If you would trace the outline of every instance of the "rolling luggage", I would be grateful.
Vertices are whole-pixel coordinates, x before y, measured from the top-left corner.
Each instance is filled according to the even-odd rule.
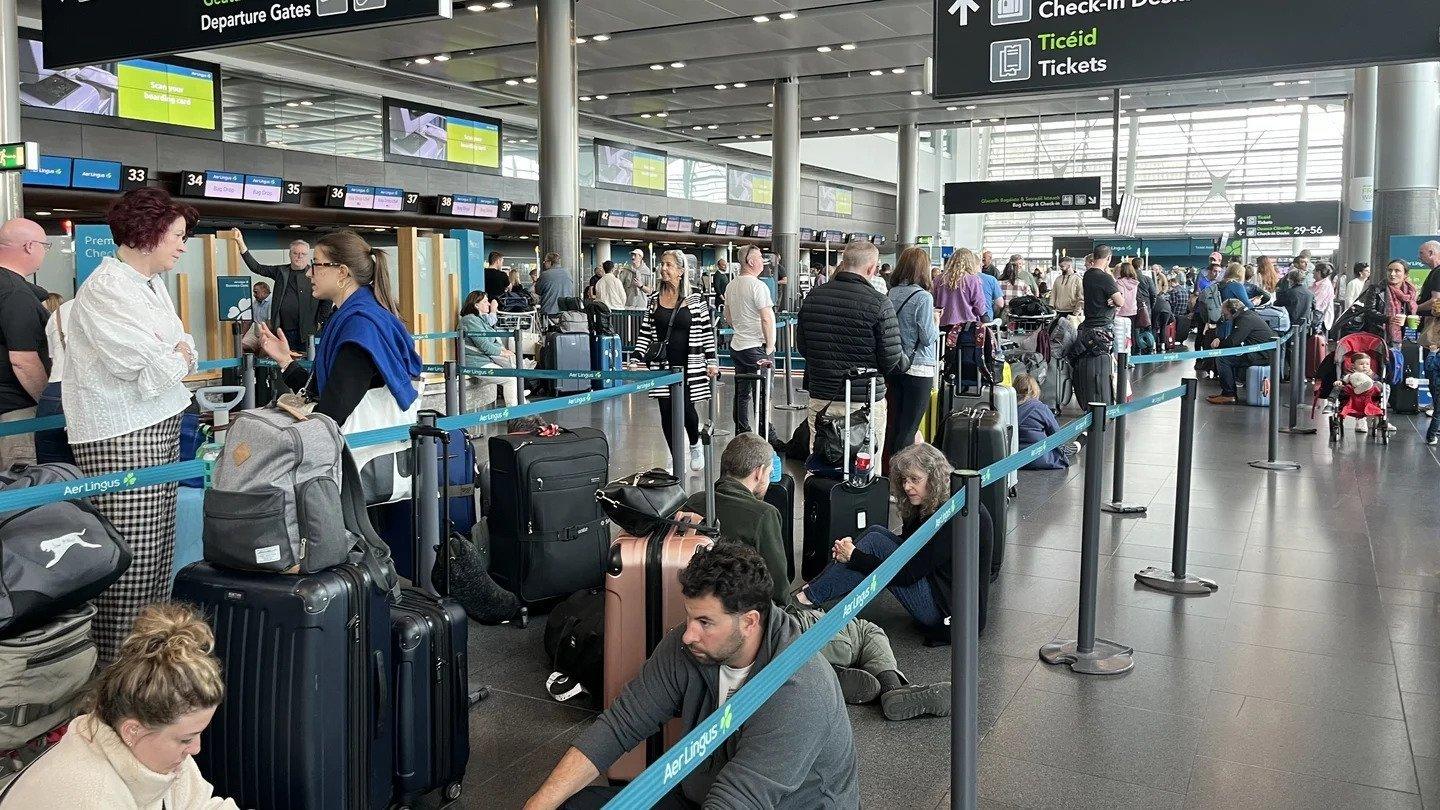
[[[560,429],[557,435],[511,434],[489,438],[489,448],[492,508],[486,518],[490,541],[491,571],[499,582],[526,602],[539,602],[566,597],[577,591],[601,586],[609,555],[609,522],[595,498],[596,491],[609,481],[609,448],[605,433],[595,428]]]
[[[597,335],[593,340],[592,347],[591,369],[598,371],[617,371],[623,368],[623,347],[620,336],[613,334]],[[611,388],[621,384],[619,380],[611,379],[595,380],[593,387],[597,390]]]
[[[448,493],[448,531],[442,526],[442,535],[456,533],[469,538],[478,519],[476,487],[478,465],[474,448],[464,430],[449,431],[448,439],[441,444],[439,455],[440,481]],[[416,580],[413,554],[414,520],[414,497],[378,508],[379,533],[390,548],[399,575]],[[428,583],[430,570],[434,567],[436,549],[422,549],[420,579]]]
[[[432,790],[442,789],[445,800],[459,799],[464,772],[469,757],[468,668],[468,623],[465,609],[451,596],[450,555],[445,555],[438,567],[434,566],[437,549],[424,549],[418,521],[412,518],[409,544],[411,560],[427,561],[420,568],[421,576],[411,576],[411,585],[403,588],[399,601],[392,609],[394,746],[394,802],[402,807]],[[445,538],[450,520],[450,486],[447,478],[440,477],[440,493],[413,492],[411,514],[418,514],[413,502],[420,497],[438,497],[441,502],[441,534]],[[442,442],[441,454],[448,454],[450,441]],[[439,583],[430,581],[430,571],[438,571]]]
[[[546,335],[544,344],[542,366],[547,369],[562,370],[592,370],[590,337],[587,333],[557,332]],[[592,380],[583,379],[579,380],[552,380],[549,389],[556,396],[583,392],[591,389]]]
[[[1311,335],[1307,338],[1306,351],[1306,374],[1309,379],[1317,379],[1320,366],[1329,353],[1327,338],[1323,335]]]
[[[856,537],[871,525],[889,526],[889,479],[876,475],[873,466],[877,461],[872,459],[872,468],[862,471],[851,469],[843,470],[840,481],[813,474],[804,481],[803,552],[801,575],[807,581],[815,577],[830,563],[833,542],[845,536]],[[845,384],[845,444],[843,458],[851,459],[849,415],[852,402],[852,382],[857,379],[868,379],[870,409],[873,414],[875,399],[875,380],[879,375],[871,369],[847,373]],[[874,442],[872,434],[867,440],[869,446],[873,447]]]
[[[771,480],[763,501],[773,506],[780,512],[782,538],[787,560],[787,577],[793,582],[795,575],[794,531],[796,511],[795,506],[796,483],[793,475],[783,470],[783,461],[777,453],[772,460],[779,472],[778,478],[772,470]],[[773,392],[773,368],[766,368],[763,376],[736,374],[736,384],[749,380],[759,383],[763,381],[767,392],[766,403],[770,402],[769,394]],[[760,414],[760,397],[755,396],[756,415],[753,422],[758,428],[762,437],[770,435],[770,411]]]
[[[991,406],[984,404],[956,411],[946,421],[940,446],[954,469],[980,470],[1006,457],[1014,428],[1006,426],[1000,413]],[[1004,546],[1008,529],[1009,487],[1002,481],[997,481],[981,489],[981,500],[990,515],[992,523],[992,540],[989,557],[989,578],[993,580],[1003,563]]]
[[[1082,410],[1088,410],[1089,403],[1096,402],[1111,404],[1114,398],[1112,379],[1114,364],[1114,358],[1110,353],[1077,357],[1071,360],[1072,367],[1071,378],[1075,401]]]
[[[1389,407],[1395,414],[1419,414],[1421,409],[1418,389],[1402,383],[1391,385]],[[1400,353],[1404,365],[1403,372],[1400,376],[1402,380],[1409,378],[1423,378],[1423,368],[1419,345],[1414,343],[1402,343]]]
[[[604,579],[604,706],[608,708],[640,671],[647,658],[670,629],[685,622],[686,614],[677,576],[698,549],[713,542],[697,528],[682,529],[668,524],[646,537],[623,535],[616,541],[610,554],[613,564]],[[616,761],[607,772],[611,780],[631,780],[684,736],[685,730],[678,719],[669,722],[662,733],[654,735]]]
[[[362,810],[388,806],[392,795],[394,732],[391,701],[385,699],[392,670],[390,598],[363,567],[346,563],[317,573],[294,575],[233,571],[201,561],[183,570],[174,584],[174,598],[199,605],[215,630],[215,652],[227,677],[227,698],[216,710],[195,761],[219,795],[230,797],[240,806],[287,810]]]
[[[1244,397],[1245,404],[1257,407],[1269,407],[1271,403],[1272,388],[1271,369],[1269,365],[1251,365],[1247,369]]]
[[[947,415],[959,409],[986,404],[998,412],[1002,420],[1002,425],[1008,429],[1009,447],[1007,454],[1019,452],[1018,426],[1018,397],[1014,388],[1006,383],[998,382],[992,377],[987,380],[977,378],[975,391],[954,395],[950,407],[946,412]],[[1007,475],[1007,486],[1012,489],[1018,487],[1018,472]],[[989,390],[987,395],[986,388],[987,381]]]

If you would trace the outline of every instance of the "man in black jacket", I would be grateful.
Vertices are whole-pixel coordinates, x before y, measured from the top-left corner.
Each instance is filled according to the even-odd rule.
[[[271,279],[275,282],[269,324],[272,329],[283,329],[292,351],[305,352],[312,337],[330,314],[331,303],[314,298],[311,282],[307,274],[311,260],[310,244],[302,240],[296,240],[289,245],[290,263],[281,265],[263,265],[251,254],[240,231],[236,229],[233,233],[243,261],[251,272]]]
[[[1232,299],[1224,302],[1222,306],[1223,316],[1233,322],[1231,332],[1223,341],[1216,339],[1211,342],[1211,348],[1223,347],[1227,348],[1260,344],[1277,340],[1277,335],[1259,314],[1248,308],[1244,302]],[[1222,392],[1207,398],[1211,404],[1233,404],[1236,400],[1237,378],[1252,366],[1269,364],[1270,353],[1262,351],[1217,358],[1216,363]]]
[[[889,299],[875,290],[869,279],[878,272],[878,249],[870,242],[853,242],[846,246],[834,279],[809,292],[798,313],[797,346],[805,360],[812,443],[815,435],[815,419],[823,412],[842,417],[846,374],[856,369],[874,369],[884,376],[905,371],[911,364],[901,348],[897,316]],[[875,383],[876,406],[870,417],[872,446],[868,450],[877,460],[882,456],[886,419],[885,388],[883,378]],[[857,404],[863,408],[868,396],[868,382],[860,382],[852,392]]]

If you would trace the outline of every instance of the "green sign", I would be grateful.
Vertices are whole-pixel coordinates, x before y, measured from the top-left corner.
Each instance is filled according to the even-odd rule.
[[[35,142],[24,142],[0,145],[0,171],[13,171],[34,170],[38,169],[39,159],[39,148]]]
[[[252,304],[251,278],[247,276],[223,276],[218,278],[218,317],[220,321],[247,321],[253,319]]]
[[[202,129],[215,129],[215,81],[212,72],[147,60],[128,60],[116,66],[118,115],[122,118]]]

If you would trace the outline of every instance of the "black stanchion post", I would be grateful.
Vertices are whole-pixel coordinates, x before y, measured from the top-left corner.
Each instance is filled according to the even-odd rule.
[[[807,405],[794,403],[793,374],[793,331],[797,322],[792,320],[781,326],[784,339],[784,365],[786,400],[786,404],[778,407],[783,410],[798,411],[805,410]]]
[[[439,464],[437,440],[431,433],[437,430],[437,412],[428,410],[420,412],[418,426],[426,434],[417,436],[417,448],[415,486],[417,495],[414,500],[416,510],[418,543],[413,553],[411,581],[417,586],[433,594],[437,592],[431,577],[430,566],[421,564],[425,549],[440,549],[441,537],[438,470]]]
[[[1217,582],[1187,574],[1188,538],[1194,443],[1196,403],[1198,396],[1198,381],[1192,377],[1182,381],[1186,391],[1182,399],[1177,472],[1176,499],[1171,572],[1151,566],[1135,574],[1136,580],[1145,585],[1168,592],[1182,594],[1208,594],[1219,589]]]
[[[676,368],[671,370],[681,374],[682,378],[679,382],[671,384],[668,388],[668,392],[671,423],[670,449],[672,456],[672,470],[674,475],[682,481],[686,480],[688,462],[687,453],[688,444],[684,416],[684,368]]]
[[[243,353],[240,355],[242,384],[245,390],[242,402],[242,408],[246,410],[254,409],[256,405],[256,382],[255,355],[250,353]]]
[[[1250,467],[1272,471],[1295,471],[1301,469],[1301,465],[1296,462],[1278,460],[1279,408],[1279,394],[1281,374],[1281,360],[1285,345],[1285,338],[1280,338],[1271,353],[1271,397],[1268,416],[1267,459],[1248,462]]]
[[[1113,475],[1111,500],[1101,505],[1104,512],[1123,515],[1144,514],[1148,511],[1148,507],[1141,505],[1128,505],[1124,503],[1123,493],[1124,483],[1124,464],[1126,433],[1125,426],[1126,417],[1122,414],[1114,422],[1116,434],[1113,446]],[[1116,402],[1122,405],[1129,400],[1129,353],[1119,353],[1117,359]]]
[[[967,495],[959,518],[950,522],[951,538],[937,538],[931,542],[951,541],[954,551],[951,562],[953,586],[958,597],[951,616],[952,690],[951,739],[951,806],[953,810],[975,810],[978,806],[978,695],[979,665],[978,661],[979,577],[990,574],[979,570],[979,508],[981,493],[981,477],[975,470],[954,471],[951,480],[952,495],[963,489]]]
[[[1293,339],[1290,368],[1291,378],[1288,427],[1281,428],[1279,432],[1291,435],[1315,435],[1318,430],[1313,427],[1298,427],[1298,416],[1299,408],[1304,396],[1304,388],[1308,371],[1306,367],[1306,341],[1310,333],[1310,318],[1308,314],[1297,327],[1297,331]]]
[[[1133,648],[1096,637],[1096,603],[1099,561],[1100,511],[1106,423],[1106,406],[1102,403],[1090,403],[1092,422],[1087,436],[1085,449],[1084,496],[1078,626],[1076,639],[1052,642],[1041,647],[1039,655],[1048,664],[1068,664],[1073,671],[1084,674],[1114,675],[1126,672],[1133,668]]]
[[[523,350],[523,330],[517,326],[512,333],[515,370],[521,370],[525,369]],[[525,405],[527,400],[526,384],[527,380],[519,377],[516,381],[516,405]]]
[[[462,383],[459,373],[459,366],[454,360],[443,363],[446,410],[446,416],[452,416],[460,414],[460,390]]]

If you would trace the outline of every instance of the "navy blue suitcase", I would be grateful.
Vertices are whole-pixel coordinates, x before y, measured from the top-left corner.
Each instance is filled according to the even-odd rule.
[[[478,470],[475,450],[464,430],[450,431],[448,443],[442,444],[442,470],[449,487],[450,532],[471,538],[473,528],[478,520],[475,492]],[[391,550],[397,572],[403,577],[414,579],[413,550],[414,530],[413,526],[414,512],[411,498],[374,508],[375,517],[371,519],[377,526],[379,533]],[[435,548],[423,551],[423,571],[434,566]]]
[[[464,772],[470,754],[469,735],[467,617],[463,608],[452,598],[437,598],[417,589],[404,588],[399,604],[392,609],[395,671],[393,701],[395,721],[395,803],[404,806],[432,790],[442,789],[446,801],[459,799]]]
[[[182,569],[174,585],[173,596],[201,607],[215,630],[217,656],[226,675],[228,693],[202,737],[202,750],[195,760],[220,795],[231,797],[240,806],[284,810],[362,810],[388,806],[393,792],[394,729],[389,694],[392,675],[390,603],[364,568],[347,564],[306,576],[232,571],[201,562]]]
[[[597,371],[617,371],[623,368],[623,345],[621,339],[618,335],[601,335],[593,338],[592,345],[592,368]],[[622,382],[614,379],[594,380],[594,389],[599,390],[616,387]]]

